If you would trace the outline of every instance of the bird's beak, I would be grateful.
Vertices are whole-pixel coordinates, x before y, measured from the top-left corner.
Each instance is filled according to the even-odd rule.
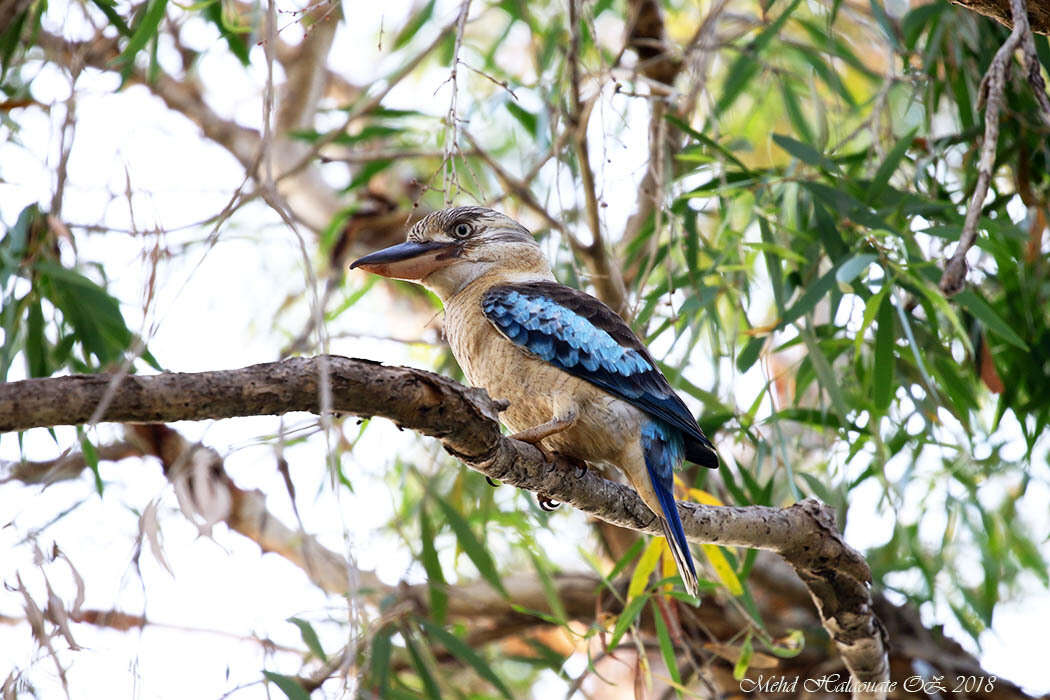
[[[456,257],[451,250],[458,245],[450,241],[434,241],[420,242],[408,241],[375,252],[358,259],[350,264],[350,270],[360,267],[369,272],[390,278],[406,280],[421,280],[436,270],[450,263]]]

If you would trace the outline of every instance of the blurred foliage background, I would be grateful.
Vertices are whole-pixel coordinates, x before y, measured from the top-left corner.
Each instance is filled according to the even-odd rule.
[[[868,558],[894,648],[893,675],[974,672],[1001,605],[1047,595],[1050,397],[1050,281],[1047,256],[1048,128],[1017,64],[1008,79],[994,171],[964,292],[948,298],[937,288],[944,262],[958,238],[975,180],[984,116],[976,106],[980,80],[1010,29],[946,2],[755,1],[419,2],[404,8],[200,2],[14,1],[0,31],[5,154],[46,150],[44,184],[30,188],[17,155],[0,160],[6,234],[0,242],[0,378],[43,377],[72,372],[182,370],[178,343],[158,340],[167,305],[186,303],[156,290],[158,268],[194,265],[238,238],[265,248],[276,235],[302,243],[283,249],[285,278],[263,265],[270,327],[257,327],[271,358],[326,350],[430,367],[462,378],[440,336],[440,304],[415,288],[344,273],[346,259],[400,239],[407,223],[445,204],[485,203],[517,217],[541,238],[561,280],[598,294],[629,317],[717,445],[725,465],[716,474],[689,467],[683,472],[681,497],[739,505],[785,505],[810,495],[835,505],[848,538]],[[317,445],[324,455],[291,466],[320,478],[326,460],[336,478],[290,492],[299,505],[380,494],[389,501],[374,542],[355,540],[359,559],[378,546],[394,548],[408,588],[365,575],[346,612],[295,620],[302,638],[267,661],[265,678],[290,698],[350,691],[368,697],[545,697],[554,692],[594,697],[716,696],[748,675],[836,669],[832,650],[793,574],[754,552],[704,548],[708,596],[699,610],[680,605],[661,579],[660,546],[570,513],[543,514],[527,494],[495,489],[426,442],[337,419],[331,431],[309,419],[288,433],[282,421],[246,429],[286,475],[296,444]],[[67,168],[77,157],[78,102],[111,100],[138,91],[177,115],[240,165],[210,216],[135,225],[139,185],[97,166],[110,203],[93,209],[66,204]],[[99,462],[145,452],[114,431],[56,435],[50,451],[82,450],[79,498],[97,500],[121,472],[101,477]],[[109,282],[117,264],[100,241],[116,235],[140,250],[141,294],[122,297]],[[40,491],[19,438],[6,443],[7,489],[36,500]],[[11,687],[45,686],[54,670],[39,662],[9,669]],[[256,95],[245,107],[223,97],[239,83]],[[5,600],[19,608],[34,595],[19,581]],[[203,517],[182,500],[165,518]],[[1035,37],[1042,69],[1050,69],[1050,43]],[[27,126],[35,117],[51,124],[50,141]],[[241,438],[204,440],[224,454]],[[354,452],[383,468],[355,470]],[[314,530],[338,543],[339,525]],[[53,651],[76,669],[76,651]],[[194,343],[242,343],[233,335]],[[112,213],[125,198],[131,219]],[[21,634],[44,647],[45,632]],[[213,523],[233,517],[219,506]]]

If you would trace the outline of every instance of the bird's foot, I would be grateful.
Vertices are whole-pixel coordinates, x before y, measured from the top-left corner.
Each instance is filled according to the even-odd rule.
[[[485,475],[485,479],[490,486],[496,488],[500,486],[499,482],[495,481],[494,479],[489,476]]]
[[[548,467],[553,467],[558,460],[559,456],[559,453],[548,448],[540,441],[539,441],[529,443],[539,451]]]
[[[562,504],[541,494],[537,494],[537,500],[541,509],[547,512],[551,512],[557,509]]]

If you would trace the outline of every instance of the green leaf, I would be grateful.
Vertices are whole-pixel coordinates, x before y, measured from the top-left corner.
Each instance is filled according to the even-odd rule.
[[[658,601],[654,599],[651,607],[659,645],[665,665],[672,680],[676,684],[681,685],[681,679],[673,642],[671,638]]]
[[[766,340],[765,336],[755,336],[750,339],[738,355],[736,365],[739,372],[744,373],[757,361],[762,348],[765,344]]]
[[[783,315],[778,324],[778,328],[782,328],[800,318],[812,310],[821,299],[834,287],[837,274],[837,268],[832,268],[817,280],[811,283],[802,295]]]
[[[893,305],[888,295],[883,297],[878,313],[878,322],[875,341],[875,356],[873,376],[873,392],[875,408],[881,413],[885,413],[889,406],[895,391],[895,387],[893,383],[895,327]]]
[[[806,472],[798,472],[799,476],[805,481],[810,491],[820,499],[823,503],[831,503],[833,499],[827,485],[818,477]]]
[[[731,163],[745,173],[749,173],[747,166],[741,161],[728,149],[701,132],[694,129],[686,122],[678,117],[670,114],[665,117],[665,119],[680,130],[694,138],[701,144],[718,152]]]
[[[735,680],[739,681],[743,679],[746,673],[753,655],[753,650],[751,632],[749,631],[741,647],[739,656],[734,666],[733,672],[733,676]]]
[[[830,66],[824,56],[816,52],[799,47],[789,46],[798,57],[808,64],[824,83],[850,106],[855,107],[857,102],[839,75],[840,68]],[[822,104],[818,103],[816,107],[821,108]],[[818,112],[818,119],[823,118]],[[815,94],[814,98],[821,99]]]
[[[309,694],[295,678],[269,671],[262,671],[266,679],[275,684],[285,695],[290,700],[309,700]]]
[[[843,425],[848,423],[847,416],[848,408],[838,376],[832,368],[830,362],[825,354],[823,345],[818,341],[812,328],[808,324],[799,332],[807,348],[807,356],[819,378],[821,387],[826,391],[831,400],[832,406],[839,417]]]
[[[886,188],[891,177],[896,171],[901,161],[911,146],[918,127],[911,130],[898,141],[890,151],[878,169],[867,191],[866,201],[873,204],[877,203],[881,195]]]
[[[998,314],[988,303],[971,289],[966,289],[954,296],[955,300],[980,320],[989,330],[1008,342],[1025,351],[1029,349],[1026,343]]]
[[[435,640],[461,661],[473,668],[479,675],[493,685],[507,700],[513,700],[512,694],[504,683],[485,660],[463,641],[443,628],[424,619],[420,619],[419,623],[426,633],[431,636],[431,642]]]
[[[118,31],[122,35],[126,37],[130,36],[131,32],[124,20],[114,9],[114,3],[109,0],[92,0],[92,3],[105,15],[107,19]]]
[[[379,159],[364,164],[353,177],[348,185],[343,189],[343,193],[351,192],[363,186],[367,185],[374,176],[390,167],[395,162],[391,159]]]
[[[291,617],[286,620],[296,625],[299,629],[302,640],[313,654],[323,662],[327,664],[328,660],[316,632],[308,621],[295,617]]]
[[[779,32],[801,0],[792,0],[791,4],[771,23],[759,33],[737,58],[728,70],[722,93],[713,111],[713,116],[716,118],[729,108],[761,68],[757,58],[771,41]]]
[[[507,110],[525,129],[528,133],[534,137],[538,136],[538,117],[522,107],[516,102],[512,100],[509,100],[503,104]]]
[[[645,604],[651,598],[647,592],[629,601],[619,616],[615,625],[607,646],[609,650],[615,649],[621,639],[638,617]]]
[[[115,63],[125,66],[129,66],[136,56],[157,32],[166,10],[167,0],[150,0],[123,52],[115,59]]]
[[[949,603],[950,607],[959,623],[971,636],[975,641],[979,638],[986,628],[980,617],[970,605],[960,605],[953,603]]]
[[[19,269],[25,256],[31,229],[34,223],[40,215],[37,205],[29,205],[22,209],[14,225],[8,229],[5,235],[0,240],[0,290],[6,289],[8,280],[11,275],[19,273]]]
[[[805,649],[805,636],[802,630],[798,629],[793,629],[786,637],[776,640],[780,643],[775,643],[771,640],[766,641],[766,648],[775,655],[780,658],[793,658],[799,655]]]
[[[431,613],[436,621],[440,624],[444,624],[447,608],[448,594],[446,588],[446,582],[434,544],[435,533],[431,521],[423,504],[420,504],[420,519],[422,552],[421,560],[427,574]]]
[[[802,110],[802,107],[790,80],[782,80],[778,82],[785,111],[796,133],[807,143],[813,143],[815,139],[807,119]]]
[[[423,683],[426,695],[431,700],[441,700],[441,692],[438,684],[427,665],[412,635],[407,633],[403,635],[405,643],[413,664],[417,671]]]
[[[772,138],[775,143],[790,154],[805,163],[834,173],[839,170],[838,166],[810,145],[781,134],[773,134]]]
[[[29,304],[26,337],[24,350],[28,375],[32,377],[44,377],[50,374],[44,330],[44,318],[40,299],[35,299]]]
[[[426,23],[432,15],[435,7],[435,0],[429,0],[423,8],[412,17],[396,36],[393,43],[393,49],[396,50],[405,46]]]
[[[29,14],[28,10],[24,10],[4,19],[5,27],[0,34],[0,66],[2,66],[0,77],[5,77],[12,57],[21,42],[25,22]],[[18,6],[10,6],[12,10]]]
[[[83,456],[86,464],[93,472],[97,492],[100,496],[103,494],[104,486],[100,476],[99,467],[99,457],[96,449],[87,437],[81,425],[76,428]]]
[[[900,25],[905,47],[909,50],[914,50],[918,38],[931,20],[937,17],[950,6],[939,2],[931,2],[913,7],[900,21]]]
[[[714,107],[713,116],[717,118],[725,112],[735,101],[761,69],[761,65],[751,53],[745,50],[736,59],[727,72],[722,94]]]
[[[782,263],[772,251],[766,249],[764,256],[767,270],[769,275],[776,307],[779,314],[783,315],[785,308],[785,298],[784,279]],[[758,221],[763,242],[767,245],[776,245],[772,229],[764,217]]]
[[[391,637],[394,631],[393,627],[387,626],[376,633],[371,648],[371,656],[370,663],[372,686],[380,697],[384,697],[389,683],[390,660],[392,653]]]
[[[549,564],[541,557],[535,553],[534,548],[530,547],[528,551],[532,562],[543,587],[546,599],[553,615],[561,625],[567,624],[569,618],[552,576]]]
[[[845,285],[849,284],[864,271],[868,268],[868,266],[879,257],[874,254],[858,254],[849,259],[840,266],[836,275],[836,281],[840,284]]]
[[[638,557],[647,543],[643,538],[638,538],[628,549],[614,565],[612,569],[606,578],[611,581],[616,579],[623,570]]]
[[[79,341],[87,352],[94,354],[103,365],[118,361],[131,344],[132,334],[125,324],[118,301],[102,288],[81,274],[47,261],[39,261],[33,266],[48,279],[40,288],[62,313],[64,318],[73,328]]]
[[[877,313],[881,305],[882,299],[885,298],[892,287],[893,280],[887,280],[879,291],[870,297],[866,302],[863,316],[862,323],[855,336],[854,341],[854,352],[859,355],[860,353],[865,331],[874,320]]]
[[[864,434],[870,434],[870,427],[861,427],[853,422],[844,423],[837,415],[828,411],[806,408],[784,408],[771,416],[764,422],[771,422],[777,420],[789,420],[802,423],[816,427],[829,427],[837,429],[846,429]],[[742,472],[742,476],[746,476],[746,472]]]
[[[496,589],[506,597],[507,593],[503,586],[494,563],[490,554],[474,533],[463,516],[439,496],[435,495],[434,497],[453,531],[460,547],[467,555],[477,568],[480,574]]]
[[[872,15],[876,20],[882,29],[887,39],[889,39],[892,46],[895,51],[899,51],[900,47],[898,39],[898,33],[894,24],[883,7],[881,0],[869,0]]]
[[[251,32],[245,28],[240,28],[230,23],[225,14],[226,4],[221,0],[215,0],[203,9],[203,14],[218,30],[230,50],[243,66],[248,66],[250,62],[248,38]]]

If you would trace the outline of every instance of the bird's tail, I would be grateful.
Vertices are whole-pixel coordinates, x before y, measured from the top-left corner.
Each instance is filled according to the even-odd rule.
[[[697,575],[689,548],[673,497],[670,493],[667,494],[669,503],[665,501],[663,489],[657,489],[657,493],[664,516],[660,517],[665,537],[682,579],[685,589],[691,595],[697,598],[699,592]]]
[[[641,437],[644,457],[650,483],[659,505],[661,522],[665,536],[687,591],[694,597],[698,595],[698,580],[673,493],[675,467],[681,463],[683,450],[682,438],[668,426],[653,420],[643,428]]]

